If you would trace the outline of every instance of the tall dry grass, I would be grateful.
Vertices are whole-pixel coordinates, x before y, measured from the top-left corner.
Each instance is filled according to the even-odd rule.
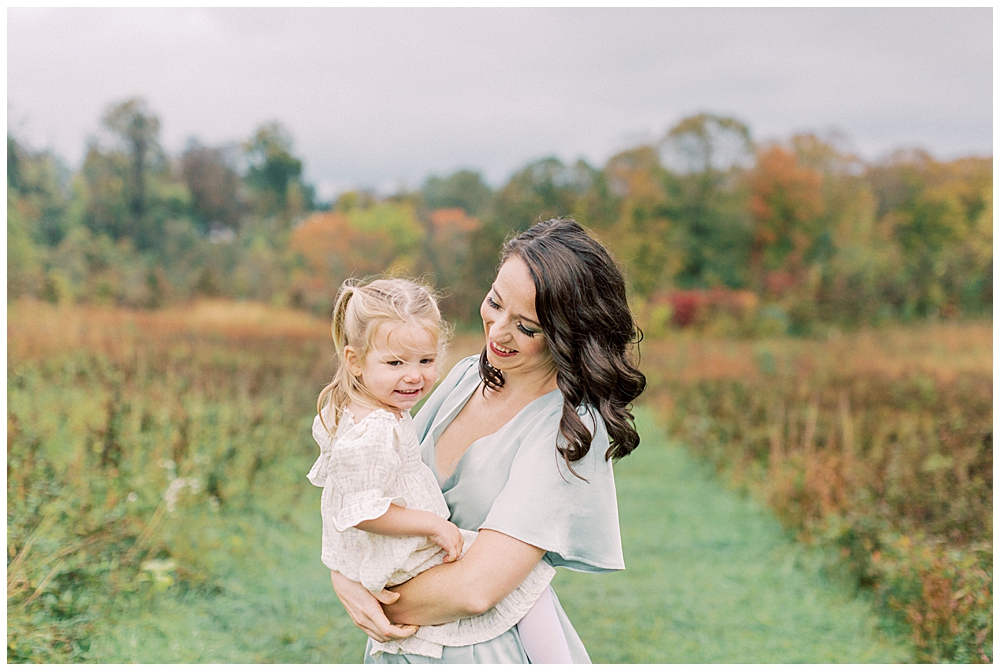
[[[323,322],[298,313],[249,304],[206,302],[155,312],[20,302],[8,306],[7,425],[8,661],[74,661],[85,653],[95,623],[117,596],[176,583],[197,590],[208,577],[185,527],[192,519],[242,510],[289,488],[276,486],[294,475],[286,464],[306,461],[313,448],[308,443],[308,415],[318,390],[332,372],[330,338]]]
[[[861,586],[873,590],[882,608],[907,623],[922,661],[992,661],[992,329],[988,323],[951,323],[860,332],[825,341],[779,339],[751,342],[681,338],[645,344],[643,367],[651,377],[649,397],[674,435],[711,462],[733,482],[760,495],[803,540],[835,546]]]
[[[65,662],[83,659],[96,625],[119,597],[172,586],[184,590],[213,589],[210,570],[204,563],[203,540],[190,537],[188,528],[210,528],[212,516],[238,515],[250,509],[281,522],[281,516],[305,490],[303,477],[317,450],[309,434],[317,393],[331,379],[335,364],[328,322],[299,312],[249,303],[206,301],[151,312],[22,301],[8,305],[7,426],[8,661]],[[451,359],[465,351],[458,342]]]

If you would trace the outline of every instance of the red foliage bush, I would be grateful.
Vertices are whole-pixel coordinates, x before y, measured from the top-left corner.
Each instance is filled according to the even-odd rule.
[[[671,321],[676,326],[682,328],[706,323],[716,316],[724,314],[741,321],[752,317],[759,301],[754,292],[743,290],[733,290],[721,287],[708,290],[676,290],[664,295],[654,297],[651,301],[651,306],[669,304],[671,308]]]

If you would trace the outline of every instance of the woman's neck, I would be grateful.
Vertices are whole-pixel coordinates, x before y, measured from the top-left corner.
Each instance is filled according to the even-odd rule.
[[[556,371],[554,367],[522,372],[503,372],[504,386],[495,391],[499,396],[515,397],[526,397],[532,399],[540,397],[558,388]]]

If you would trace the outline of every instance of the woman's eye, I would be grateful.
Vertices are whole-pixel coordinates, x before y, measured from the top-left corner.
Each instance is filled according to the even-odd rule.
[[[491,308],[496,309],[500,309],[500,306],[488,295],[487,294],[486,301],[487,303]]]
[[[530,330],[523,326],[522,324],[518,323],[517,326],[518,330],[529,337],[534,338],[538,332]]]

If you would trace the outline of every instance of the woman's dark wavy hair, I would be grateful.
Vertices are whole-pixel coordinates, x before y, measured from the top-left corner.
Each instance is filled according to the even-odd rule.
[[[610,446],[604,457],[617,460],[633,452],[640,440],[631,410],[632,402],[645,390],[646,380],[634,363],[634,349],[642,337],[628,306],[623,274],[607,250],[572,219],[553,219],[535,225],[505,243],[501,253],[501,266],[511,255],[520,258],[528,267],[536,289],[535,306],[538,318],[557,368],[557,384],[564,397],[560,429],[565,444],[557,444],[557,450],[573,473],[572,462],[582,459],[590,450],[592,436],[576,410],[585,404],[597,409],[603,418],[610,438]],[[504,384],[503,373],[490,365],[484,347],[479,367],[485,386],[495,390]]]

